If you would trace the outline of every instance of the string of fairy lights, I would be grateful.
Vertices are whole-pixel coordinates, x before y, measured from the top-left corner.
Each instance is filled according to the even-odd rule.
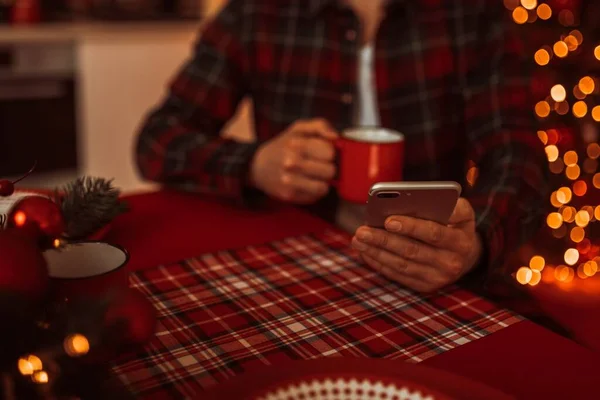
[[[573,206],[586,201],[593,190],[600,189],[600,174],[598,168],[600,149],[596,122],[600,122],[600,105],[593,104],[593,97],[600,94],[600,80],[593,76],[582,76],[571,90],[559,83],[552,86],[546,98],[535,104],[534,111],[540,121],[546,121],[553,112],[560,116],[564,116],[571,112],[574,117],[583,122],[581,134],[585,144],[585,150],[578,153],[575,149],[566,150],[562,155],[558,145],[564,133],[559,129],[546,129],[537,131],[538,137],[545,147],[550,171],[558,177],[564,174],[565,184],[553,192],[549,200],[554,210],[547,215],[546,223],[555,238],[566,239],[569,243],[560,263],[555,266],[548,264],[543,255],[534,255],[529,261],[529,265],[520,267],[514,277],[522,285],[536,286],[541,282],[550,282],[557,281],[567,283],[577,279],[587,279],[599,273],[600,257],[600,247],[589,239],[592,223],[600,221],[600,205],[587,205]],[[512,14],[512,18],[515,23],[521,25],[534,23],[539,20],[547,21],[555,16],[565,32],[553,43],[545,45],[535,51],[533,58],[539,68],[548,68],[554,59],[559,60],[581,53],[584,36],[578,29],[571,29],[576,25],[577,15],[567,7],[563,7],[556,15],[550,4],[540,3],[536,0],[504,0],[504,5]],[[594,58],[600,62],[600,43],[593,50]],[[568,5],[569,0],[562,0],[562,5]]]

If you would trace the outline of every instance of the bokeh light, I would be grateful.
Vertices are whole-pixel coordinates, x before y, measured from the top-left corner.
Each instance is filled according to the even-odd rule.
[[[73,334],[66,337],[63,343],[63,346],[67,354],[72,357],[77,357],[85,355],[89,352],[90,346],[88,339],[84,336],[80,334]]]
[[[578,244],[577,245],[577,249],[579,253],[579,254],[583,255],[588,254],[591,249],[592,243],[591,245],[591,241],[587,238],[586,238],[583,240]]]
[[[530,10],[534,10],[537,6],[537,0],[521,0],[521,4],[525,9]]]
[[[572,269],[564,265],[561,265],[556,267],[555,272],[554,270],[555,279],[562,282],[569,282],[571,281],[574,274]]]
[[[27,359],[31,364],[33,368],[34,371],[38,371],[42,369],[44,367],[40,358],[34,355],[29,355],[27,358]]]
[[[570,235],[570,239],[575,243],[580,243],[585,237],[585,231],[582,227],[576,226],[571,230]]]
[[[550,55],[548,51],[544,49],[540,49],[534,54],[534,58],[537,64],[541,66],[544,66],[548,64],[550,60]]]
[[[563,40],[567,45],[568,50],[570,51],[574,51],[578,48],[579,44],[577,39],[572,35],[567,35]]]
[[[522,24],[526,23],[529,17],[528,11],[523,7],[522,6],[518,6],[513,10],[512,15],[514,21],[518,24]]]
[[[561,24],[564,26],[571,26],[575,24],[575,17],[572,11],[567,9],[564,9],[560,11],[558,17],[560,25]]]
[[[592,179],[593,186],[598,189],[600,189],[600,173],[595,173]]]
[[[600,46],[596,46],[594,50],[594,54],[597,60],[600,60]]]
[[[561,214],[564,222],[570,223],[574,221],[575,216],[576,212],[575,208],[570,206],[566,206],[561,209]]]
[[[532,272],[529,268],[525,267],[520,267],[516,274],[516,278],[519,283],[523,285],[527,284],[531,281],[532,277]]]
[[[580,89],[584,94],[589,95],[593,93],[595,89],[595,84],[594,80],[590,77],[588,76],[584,76],[586,77],[581,78],[578,85]]]
[[[477,180],[478,174],[479,172],[477,166],[473,166],[468,169],[466,176],[467,181],[470,186],[474,186]]]
[[[570,188],[566,187],[562,187],[557,190],[556,194],[558,202],[562,204],[562,205],[567,204],[571,201],[572,197],[572,192]]]
[[[576,249],[572,248],[570,248],[565,251],[564,255],[564,259],[565,263],[572,266],[573,265],[577,263],[579,259],[579,253]]]
[[[575,29],[570,32],[569,35],[574,36],[578,42],[579,45],[583,44],[583,39],[584,41],[583,35],[580,30]]]
[[[564,163],[568,166],[572,166],[578,163],[578,156],[576,152],[571,150],[565,153],[563,157]]]
[[[558,193],[557,191],[553,191],[550,197],[550,202],[553,207],[558,208],[562,206],[563,204],[558,199]]]
[[[548,144],[551,145],[555,145],[558,143],[559,139],[559,135],[557,130],[555,129],[549,129],[547,130],[548,140]]]
[[[589,224],[590,220],[590,215],[587,211],[583,210],[580,210],[575,216],[575,222],[577,226],[584,228]]]
[[[559,156],[559,151],[556,145],[550,145],[545,147],[545,151],[549,162],[552,162],[557,160]]]
[[[550,171],[555,174],[559,174],[563,172],[565,166],[563,160],[560,158],[559,158],[555,161],[550,163],[549,166]]]
[[[27,360],[28,359],[20,358],[18,361],[18,367],[19,371],[22,375],[27,376],[32,375],[34,371],[32,363]]]
[[[578,85],[575,85],[573,89],[573,94],[576,99],[581,100],[582,100],[586,98],[586,95],[582,92],[581,91]]]
[[[585,195],[587,192],[587,185],[585,181],[581,180],[577,181],[573,184],[573,193],[577,196],[581,197]]]
[[[562,225],[563,221],[562,215],[557,212],[551,212],[553,213],[549,213],[546,219],[547,220],[547,224],[550,228],[555,229],[557,229]]]
[[[587,113],[588,109],[587,104],[583,101],[577,101],[579,102],[574,103],[572,109],[574,117],[575,116],[578,118],[583,118]]]
[[[594,218],[594,209],[592,206],[586,205],[581,208],[581,211],[583,211],[587,212],[590,217],[590,221],[592,221]]]
[[[598,271],[598,266],[597,262],[593,261],[589,261],[584,264],[584,273],[589,277],[591,277],[595,275]]]
[[[537,270],[531,270],[531,277],[528,283],[531,286],[535,286],[540,283],[542,276],[541,272]]]
[[[575,180],[579,178],[581,171],[579,166],[577,165],[570,165],[572,166],[567,166],[565,173],[567,177],[571,180]]]
[[[562,115],[566,115],[569,111],[569,104],[567,101],[564,101],[560,102],[556,102],[554,106],[554,108],[557,114]]]
[[[551,109],[549,103],[546,101],[541,101],[536,104],[535,109],[536,115],[542,118],[549,116]]]
[[[549,5],[544,3],[539,5],[536,11],[539,18],[543,20],[547,20],[551,18],[552,14],[552,10],[550,6]]]
[[[553,100],[557,102],[561,102],[565,100],[566,98],[566,90],[563,85],[557,84],[552,87],[550,93]]]
[[[567,56],[568,54],[568,46],[563,40],[556,42],[553,46],[553,50],[554,52],[558,57],[563,58]]]
[[[590,143],[587,147],[586,152],[589,158],[594,159],[596,159],[600,157],[600,145],[597,143]],[[597,107],[600,109],[600,106]]]
[[[35,372],[32,377],[32,381],[35,383],[42,384],[48,383],[49,379],[48,375],[46,371],[37,371],[39,372]]]
[[[545,260],[542,256],[536,255],[531,258],[529,264],[530,269],[538,271],[542,271],[544,269],[545,265]]]
[[[584,265],[585,264],[580,264],[577,269],[577,276],[582,279],[587,279],[588,277],[589,276],[585,274]]]

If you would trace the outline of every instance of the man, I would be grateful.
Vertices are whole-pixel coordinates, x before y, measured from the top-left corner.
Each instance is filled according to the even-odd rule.
[[[357,210],[339,200],[328,183],[335,174],[333,141],[346,126],[377,124],[405,134],[406,155],[404,171],[406,180],[457,180],[466,188],[447,226],[402,216],[390,217],[384,230],[360,227],[351,242],[370,266],[403,285],[421,292],[432,292],[468,276],[477,278],[481,289],[498,278],[509,279],[511,271],[502,270],[505,255],[529,236],[539,220],[545,187],[543,150],[535,135],[526,76],[519,43],[507,34],[502,2],[498,0],[388,0],[231,0],[215,19],[207,24],[191,58],[170,86],[169,95],[148,118],[139,137],[136,157],[142,175],[148,179],[235,199],[251,206],[264,195],[302,205],[326,217],[340,221]],[[241,143],[218,136],[244,96],[253,98],[257,142]],[[469,161],[478,165],[478,181],[469,188],[464,179]]]

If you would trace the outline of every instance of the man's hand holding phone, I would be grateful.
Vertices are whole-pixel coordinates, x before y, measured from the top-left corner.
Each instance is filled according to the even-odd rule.
[[[474,267],[481,257],[483,246],[475,227],[475,213],[469,202],[460,197],[446,226],[435,222],[401,215],[391,216],[386,219],[384,230],[363,226],[358,229],[352,241],[353,247],[358,250],[366,263],[389,278],[415,291],[427,293],[436,291],[457,281]]]

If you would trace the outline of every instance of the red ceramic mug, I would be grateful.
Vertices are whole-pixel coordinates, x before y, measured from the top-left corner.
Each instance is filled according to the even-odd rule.
[[[87,298],[98,299],[113,293],[117,293],[128,289],[129,285],[127,270],[126,266],[129,260],[129,255],[127,251],[117,246],[102,242],[88,241],[69,244],[62,250],[49,250],[44,253],[48,266],[51,283],[52,294],[55,299],[78,299]]]
[[[337,177],[333,184],[337,189],[339,196],[344,200],[355,203],[366,203],[368,199],[368,192],[372,185],[378,182],[384,182],[401,181],[403,176],[404,154],[404,136],[400,133],[389,129],[374,127],[358,127],[345,130],[335,144],[337,152],[337,162],[338,168]]]

